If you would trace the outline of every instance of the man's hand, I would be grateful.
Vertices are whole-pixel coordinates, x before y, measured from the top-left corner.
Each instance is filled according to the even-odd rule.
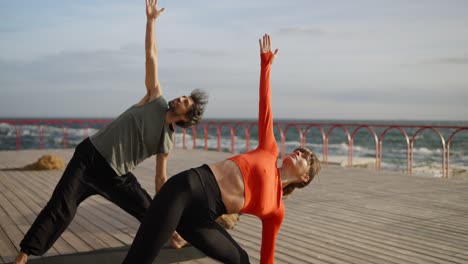
[[[266,33],[263,37],[263,42],[262,39],[259,39],[260,51],[262,54],[271,52],[271,40],[269,35],[267,34]],[[272,64],[274,59],[278,53],[279,50],[277,48],[273,54],[274,55],[270,62],[270,64]]]
[[[146,0],[146,11],[147,19],[150,20],[155,20],[163,11],[164,13],[165,8],[161,8],[159,11],[157,7],[158,1],[159,0]]]

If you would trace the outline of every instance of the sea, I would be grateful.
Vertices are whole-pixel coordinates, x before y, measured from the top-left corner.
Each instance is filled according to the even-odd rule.
[[[442,126],[448,128],[437,128],[443,137],[446,144],[449,137],[460,127],[468,127],[468,121],[432,121],[398,120],[391,121],[385,120],[312,120],[283,119],[274,121],[283,128],[288,124],[296,123],[304,127],[308,124],[320,124],[326,135],[333,124],[345,124],[350,134],[360,125],[370,125],[379,137],[387,127],[398,125],[407,133],[410,140],[419,128],[429,126]],[[415,137],[413,160],[413,171],[422,175],[440,177],[442,173],[442,163],[443,143],[437,133],[430,129],[425,129]],[[382,148],[383,155],[381,166],[383,170],[403,171],[407,170],[407,142],[399,129],[390,129],[385,135]],[[205,124],[226,124],[218,130],[214,125],[209,125],[207,131],[208,135],[206,145],[209,150],[218,150],[217,134],[220,133],[221,137],[220,146],[222,151],[231,152],[231,138],[229,124],[244,122],[255,123],[255,120],[243,119],[204,119]],[[375,165],[375,139],[368,129],[360,128],[356,134],[353,146],[353,163],[371,167]],[[462,130],[454,136],[450,145],[450,168],[459,173],[468,173],[468,130]],[[336,127],[330,133],[328,148],[328,160],[345,165],[348,151],[348,140],[342,128]],[[67,146],[72,149],[87,136],[95,133],[107,123],[94,123],[87,125],[71,123],[67,125]],[[63,126],[50,124],[42,127],[43,133],[43,149],[63,148]],[[21,137],[21,149],[37,149],[41,147],[39,139],[40,129],[38,125],[24,124],[26,125],[18,125]],[[0,150],[16,150],[16,135],[17,131],[14,126],[0,120]],[[311,128],[306,137],[306,146],[314,151],[318,156],[323,158],[323,144],[322,135],[318,128]],[[291,126],[285,136],[285,143],[286,153],[300,146],[300,138],[297,130]],[[246,151],[246,136],[242,125],[235,128],[234,153],[242,153]],[[203,126],[198,126],[196,130],[196,148],[201,149],[205,148],[204,131]],[[255,125],[251,130],[250,141],[250,149],[254,149],[258,145],[257,129]],[[186,145],[189,149],[193,147],[193,132],[189,128],[185,137]],[[182,135],[180,127],[176,132],[176,147],[182,147]],[[275,127],[275,135],[280,146],[280,134],[279,129]]]

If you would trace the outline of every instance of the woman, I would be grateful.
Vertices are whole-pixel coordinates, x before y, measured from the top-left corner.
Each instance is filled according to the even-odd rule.
[[[161,248],[175,230],[190,243],[209,256],[224,263],[249,263],[248,255],[228,233],[225,229],[215,222],[216,218],[223,214],[239,213],[255,215],[262,220],[261,263],[273,263],[276,237],[284,216],[284,208],[282,196],[291,194],[294,189],[306,187],[320,170],[320,164],[316,156],[310,151],[304,148],[299,148],[284,158],[281,167],[277,168],[278,149],[274,136],[271,106],[270,75],[270,67],[278,51],[271,53],[271,44],[269,35],[264,35],[263,40],[259,40],[261,55],[260,97],[258,126],[259,144],[255,150],[235,156],[220,162],[188,170],[171,177],[154,199],[123,263],[151,263],[158,254]]]

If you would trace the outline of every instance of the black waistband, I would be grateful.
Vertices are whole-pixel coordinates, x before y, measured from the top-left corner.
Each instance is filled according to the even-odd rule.
[[[205,193],[207,198],[208,206],[212,214],[212,218],[216,218],[220,215],[227,213],[225,206],[222,200],[221,191],[218,184],[216,179],[211,169],[206,163],[201,166],[193,169],[197,174],[204,189],[205,189]]]

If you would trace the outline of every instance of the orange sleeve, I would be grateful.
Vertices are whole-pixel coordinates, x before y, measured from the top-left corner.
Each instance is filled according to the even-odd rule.
[[[271,94],[270,77],[271,61],[273,58],[273,52],[267,53],[261,53],[261,69],[260,76],[259,99],[258,131],[259,147],[269,151],[277,151],[277,145],[274,136],[273,118],[271,106]]]
[[[274,256],[276,240],[284,215],[284,210],[280,210],[280,213],[269,217],[262,220],[262,239],[260,257],[260,264],[267,264],[274,263]]]

